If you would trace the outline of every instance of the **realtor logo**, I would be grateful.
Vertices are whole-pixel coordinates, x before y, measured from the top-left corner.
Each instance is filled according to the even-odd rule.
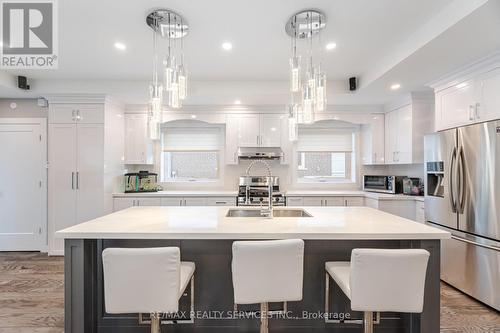
[[[2,20],[1,29],[2,43],[0,49],[1,59],[0,68],[5,69],[56,69],[58,64],[57,47],[56,0],[1,0],[1,11],[0,16]]]

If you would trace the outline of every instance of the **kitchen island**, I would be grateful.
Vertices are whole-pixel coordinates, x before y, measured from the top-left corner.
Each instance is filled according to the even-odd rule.
[[[423,314],[382,313],[380,323],[374,326],[384,332],[412,332],[439,333],[439,306],[440,240],[451,237],[449,233],[367,207],[311,207],[303,208],[308,217],[276,217],[272,219],[257,217],[227,217],[230,207],[133,207],[57,232],[58,237],[65,237],[65,333],[86,333],[147,332],[149,327],[139,324],[137,314],[123,315],[109,315],[104,310],[102,265],[101,254],[104,249],[110,247],[139,247],[176,246],[181,249],[182,260],[195,262],[195,314],[188,314],[195,323],[171,325],[167,329],[178,332],[258,332],[259,323],[257,319],[234,318],[231,273],[231,247],[234,240],[301,238],[305,241],[304,284],[304,296],[302,301],[288,303],[288,309],[297,319],[278,318],[270,320],[270,331],[278,332],[361,332],[360,326],[353,324],[327,324],[321,315],[324,310],[325,284],[324,262],[329,261],[349,261],[352,248],[423,248],[431,253],[426,279],[424,309]],[[336,285],[330,283],[331,310],[332,316],[348,316],[359,319],[360,313],[350,312],[349,302]],[[180,302],[180,308],[189,312],[189,300],[191,295],[185,295]],[[239,310],[257,310],[257,306],[241,306]],[[272,304],[270,309],[281,308],[280,304]],[[291,209],[280,207],[279,211]]]

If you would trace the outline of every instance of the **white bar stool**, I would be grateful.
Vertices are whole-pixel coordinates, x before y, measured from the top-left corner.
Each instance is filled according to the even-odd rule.
[[[421,313],[423,309],[425,280],[428,261],[430,255],[428,251],[421,249],[353,249],[351,256],[351,262],[326,262],[325,315],[325,322],[330,323],[337,323],[341,321],[329,319],[329,279],[332,278],[351,301],[351,310],[364,312],[364,321],[356,321],[364,324],[364,333],[373,333],[373,312],[392,312]],[[344,322],[357,322],[345,320]]]
[[[237,241],[233,243],[232,275],[234,292],[235,311],[238,304],[260,304],[261,312],[261,318],[260,333],[268,333],[268,302],[285,302],[285,312],[287,301],[302,301],[303,283],[304,242],[300,240],[277,240],[275,241]]]
[[[139,323],[151,323],[151,333],[160,333],[161,315],[165,313],[172,314],[178,312],[179,300],[190,283],[191,287],[191,310],[194,310],[194,278],[195,264],[191,262],[180,262],[180,249],[176,247],[161,247],[157,248],[108,248],[103,251],[102,255],[104,279],[104,288],[105,308],[106,312],[112,314],[139,313]],[[151,313],[151,322],[142,321],[142,313]]]

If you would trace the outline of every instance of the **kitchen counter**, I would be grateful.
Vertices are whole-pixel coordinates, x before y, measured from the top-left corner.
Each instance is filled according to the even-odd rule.
[[[123,193],[114,193],[112,197],[223,197],[228,196],[235,197],[238,195],[238,191],[218,190],[209,190],[205,191],[199,190],[189,191],[185,190],[181,191],[169,190],[153,192]]]
[[[367,191],[353,190],[339,190],[335,191],[321,190],[293,190],[285,192],[285,196],[290,197],[326,197],[330,196],[335,197],[335,196],[350,197],[362,197],[375,199],[380,200],[397,200],[420,201],[424,201],[424,196],[414,196],[399,194],[392,194],[372,192]]]
[[[314,239],[438,239],[450,238],[450,233],[368,207],[306,207],[305,210],[313,217],[275,217],[274,219],[241,217],[226,217],[229,207],[154,207],[134,207],[95,219],[57,232],[56,237],[80,239],[241,239],[282,239],[291,238]]]
[[[422,314],[392,313],[389,319],[382,320],[377,326],[378,330],[387,333],[406,333],[411,329],[416,333],[439,333],[440,240],[450,238],[450,233],[368,207],[304,207],[312,217],[266,219],[259,217],[226,217],[229,207],[199,207],[135,206],[57,232],[57,237],[65,238],[65,332],[88,332],[90,327],[102,333],[129,332],[140,332],[145,328],[139,324],[137,315],[113,316],[104,311],[104,288],[102,266],[102,250],[113,247],[125,248],[174,246],[180,248],[182,260],[196,263],[194,301],[196,313],[190,314],[189,309],[191,294],[182,295],[179,301],[181,310],[187,309],[186,315],[196,315],[192,324],[176,326],[175,331],[209,333],[258,332],[259,321],[224,316],[233,312],[233,300],[231,272],[232,247],[234,240],[300,238],[305,240],[304,259],[304,297],[302,301],[291,302],[287,305],[291,316],[301,320],[272,319],[272,331],[278,333],[313,331],[320,333],[332,332],[333,324],[326,324],[322,316],[310,317],[303,315],[324,313],[325,287],[324,283],[325,261],[349,261],[353,248],[382,248],[399,249],[418,248],[427,250],[430,254],[425,287],[425,302]],[[337,287],[328,289],[333,313],[350,313],[349,304]],[[217,310],[223,317],[207,318],[202,315]],[[242,307],[248,311],[255,307]]]

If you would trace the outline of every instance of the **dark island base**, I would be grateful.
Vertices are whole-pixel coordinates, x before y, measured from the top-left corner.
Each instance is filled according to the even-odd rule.
[[[201,311],[198,316],[209,315],[217,319],[195,319],[194,324],[162,325],[162,332],[201,332],[205,333],[244,332],[259,332],[259,319],[220,319],[219,313],[213,311],[224,311],[226,317],[233,309],[233,293],[231,275],[231,240],[93,240],[67,239],[65,245],[65,333],[124,333],[149,332],[149,326],[138,324],[137,314],[123,315],[111,315],[104,312],[102,264],[101,257],[102,250],[108,247],[142,247],[175,246],[180,247],[183,261],[192,261],[196,263],[195,282],[195,311]],[[363,241],[341,240],[307,240],[305,244],[304,297],[301,302],[290,302],[287,309],[295,316],[302,317],[303,311],[318,314],[324,312],[325,272],[324,265],[326,261],[349,261],[352,248],[420,248],[428,250],[431,254],[426,279],[424,309],[423,314],[381,313],[381,323],[375,326],[375,331],[387,333],[440,333],[440,240],[373,240]],[[362,332],[362,325],[348,324],[326,324],[322,318],[317,319],[271,319],[269,324],[270,332],[280,333],[285,332]],[[330,313],[351,313],[351,318],[361,318],[362,314],[350,311],[349,302],[332,280],[330,286]],[[180,308],[188,313],[190,294],[181,298]],[[241,307],[238,310],[258,310],[258,305]],[[282,304],[271,304],[271,309],[279,309]]]

